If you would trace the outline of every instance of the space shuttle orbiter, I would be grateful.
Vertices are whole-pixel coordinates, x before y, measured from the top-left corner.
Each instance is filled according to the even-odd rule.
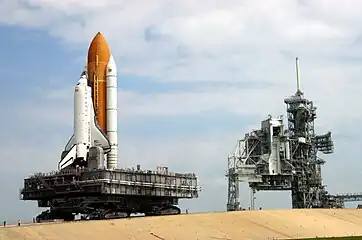
[[[62,154],[59,164],[59,169],[65,168],[73,164],[81,166],[87,162],[87,156],[90,147],[99,147],[103,148],[105,153],[108,153],[110,149],[110,145],[107,136],[102,131],[98,125],[95,116],[91,92],[91,88],[87,84],[86,72],[83,72],[74,90],[74,132],[67,144]]]
[[[101,33],[97,33],[89,46],[86,69],[82,74],[75,88],[74,95],[74,131],[72,136],[66,145],[61,155],[61,159],[58,165],[58,169],[63,169],[70,166],[86,166],[87,164],[90,148],[95,147],[101,148],[107,162],[107,168],[112,169],[117,167],[117,147],[118,143],[117,134],[117,71],[115,62],[111,54],[107,43]]]

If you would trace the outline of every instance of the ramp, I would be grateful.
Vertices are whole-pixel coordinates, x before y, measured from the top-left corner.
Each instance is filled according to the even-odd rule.
[[[362,210],[356,209],[302,209],[298,210],[261,210],[234,212],[191,214],[185,214],[173,216],[136,218],[126,219],[76,222],[32,225],[17,227],[0,228],[0,240],[18,240],[23,239],[34,240],[47,239],[58,240],[65,239],[70,240],[113,239],[152,240],[169,240],[173,239],[184,240],[211,240],[270,239],[282,239],[337,236],[362,236]]]

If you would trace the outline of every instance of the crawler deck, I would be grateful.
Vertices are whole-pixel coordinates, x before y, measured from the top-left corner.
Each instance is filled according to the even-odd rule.
[[[74,218],[69,214],[80,214],[96,215],[96,218],[107,218],[106,215],[113,214],[122,212],[128,215],[132,213],[144,213],[147,215],[177,214],[181,211],[174,205],[178,205],[178,199],[183,198],[197,198],[200,190],[198,184],[196,175],[192,173],[176,173],[168,172],[167,169],[158,169],[158,171],[123,169],[110,170],[104,169],[88,169],[77,169],[65,170],[44,174],[35,174],[24,180],[24,187],[21,191],[21,200],[37,200],[39,207],[50,207],[50,213],[45,214],[47,219],[55,218],[70,219]]]

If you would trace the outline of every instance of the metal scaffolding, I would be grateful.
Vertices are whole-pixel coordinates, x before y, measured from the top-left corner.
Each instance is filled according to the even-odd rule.
[[[141,170],[138,164],[137,169],[115,169],[111,170],[103,168],[87,168],[65,169],[55,172],[45,174],[41,173],[36,174],[24,179],[24,187],[20,192],[20,199],[38,201],[38,207],[51,208],[37,216],[37,221],[41,221],[55,219],[63,219],[67,221],[73,221],[76,214],[80,214],[90,219],[102,219],[123,217],[128,216],[132,213],[143,213],[147,216],[158,215],[169,215],[180,214],[181,210],[177,207],[179,199],[188,199],[197,198],[200,190],[197,176],[193,173],[177,173],[169,172],[167,167],[158,167],[157,171],[145,170]]]
[[[287,129],[284,129],[283,116],[276,118],[269,117],[265,120],[261,122],[261,128],[246,134],[244,138],[238,141],[237,145],[232,153],[228,156],[228,171],[226,175],[228,178],[228,194],[227,211],[241,210],[239,199],[239,182],[248,182],[249,186],[252,190],[251,208],[254,209],[254,195],[256,191],[285,190],[291,190],[293,208],[323,208],[344,207],[344,202],[353,199],[361,199],[357,196],[352,194],[355,198],[347,197],[351,194],[341,195],[329,195],[322,183],[321,166],[326,162],[317,155],[318,151],[326,154],[330,154],[334,152],[334,145],[332,139],[331,132],[321,135],[316,135],[315,132],[314,122],[316,118],[316,108],[311,100],[306,99],[300,89],[299,70],[299,63],[297,57],[296,61],[297,79],[297,92],[292,96],[285,99],[284,102],[287,106]]]

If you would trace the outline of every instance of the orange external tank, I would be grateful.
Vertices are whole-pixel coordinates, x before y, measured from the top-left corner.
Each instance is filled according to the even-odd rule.
[[[110,50],[108,44],[102,34],[98,32],[91,42],[88,52],[87,65],[88,80],[88,84],[92,89],[92,95],[94,108],[96,117],[98,124],[102,131],[106,134],[107,132],[107,126],[106,97],[106,70],[110,57]]]

